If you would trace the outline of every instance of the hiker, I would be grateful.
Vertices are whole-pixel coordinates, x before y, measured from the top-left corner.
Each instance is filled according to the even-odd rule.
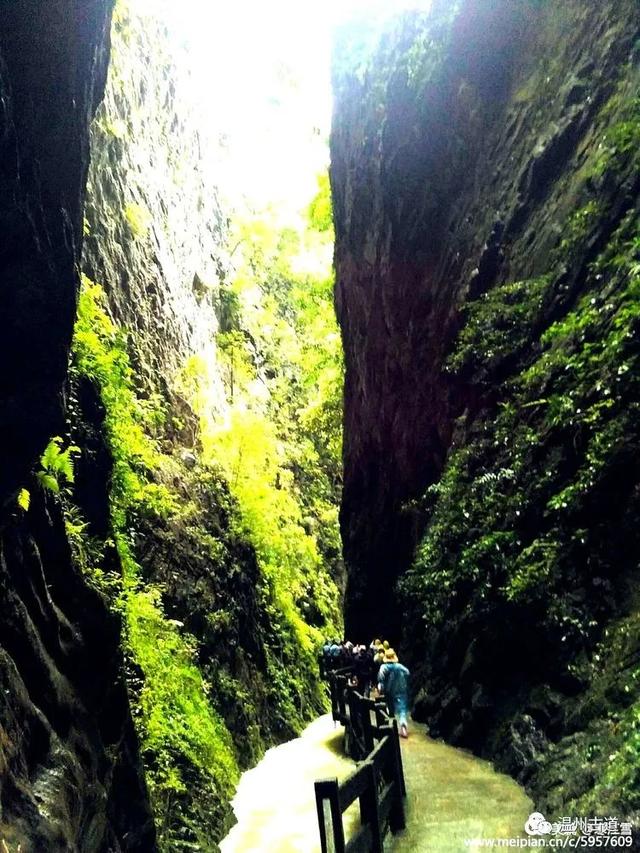
[[[353,664],[356,684],[363,696],[368,697],[371,684],[375,676],[372,672],[371,659],[367,649],[364,645],[359,645],[354,648]]]
[[[330,642],[326,639],[318,656],[318,661],[320,677],[321,679],[325,679],[328,675],[329,669],[328,665],[330,646]]]
[[[384,659],[377,676],[378,688],[379,692],[384,695],[389,714],[398,718],[401,738],[408,738],[408,724],[407,720],[408,702],[408,687],[409,671],[404,665],[400,664],[397,656],[393,648],[389,647],[385,650]]]

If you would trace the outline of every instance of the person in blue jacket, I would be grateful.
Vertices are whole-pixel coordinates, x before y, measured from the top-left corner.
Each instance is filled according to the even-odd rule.
[[[384,661],[380,667],[377,678],[379,692],[384,696],[390,714],[397,717],[400,728],[400,735],[404,738],[408,738],[408,724],[407,720],[408,704],[408,685],[410,673],[404,665],[400,664],[397,655],[392,647],[385,650]]]

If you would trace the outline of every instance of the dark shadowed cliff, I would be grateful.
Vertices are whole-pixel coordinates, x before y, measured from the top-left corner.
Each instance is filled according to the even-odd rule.
[[[108,61],[111,2],[59,0],[43,4],[25,1],[2,4],[0,11],[0,216],[2,223],[0,294],[2,378],[0,388],[0,581],[3,611],[0,626],[0,834],[9,851],[103,850],[154,850],[154,833],[122,671],[119,621],[108,611],[102,599],[85,584],[72,560],[60,506],[33,483],[30,472],[51,437],[63,430],[64,388],[79,279],[78,267],[82,238],[82,211],[89,156],[89,125],[103,91]],[[20,489],[30,490],[30,507],[24,490],[21,508],[15,503]]]
[[[336,51],[332,170],[336,231],[336,298],[346,357],[344,461],[345,475],[341,522],[348,573],[346,621],[348,631],[363,638],[382,631],[404,639],[418,694],[415,713],[437,734],[490,755],[529,785],[541,807],[637,810],[638,593],[638,234],[640,113],[637,102],[640,16],[634,2],[467,2],[435,5],[432,16],[408,15],[388,27],[374,51],[358,64],[347,57],[354,35],[346,30]]]

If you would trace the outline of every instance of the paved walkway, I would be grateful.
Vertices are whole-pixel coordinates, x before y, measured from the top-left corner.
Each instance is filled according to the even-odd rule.
[[[495,772],[491,765],[466,753],[430,739],[414,723],[409,740],[401,742],[407,789],[407,829],[400,835],[389,838],[388,853],[461,853],[470,849],[464,842],[471,838],[515,837],[522,834],[525,820],[532,810],[531,803],[521,788],[509,778]],[[232,805],[238,822],[220,845],[222,853],[320,853],[313,783],[318,778],[344,778],[355,766],[341,752],[343,729],[335,726],[329,714],[312,723],[299,738],[269,750],[259,764],[242,776]],[[358,824],[357,802],[345,816],[346,836]]]
[[[407,791],[407,828],[402,834],[395,837],[388,849],[394,853],[459,853],[473,849],[464,843],[466,839],[510,838],[524,836],[524,823],[533,809],[533,805],[523,790],[511,778],[496,772],[491,765],[462,750],[456,749],[427,737],[421,728],[413,723],[411,735],[407,741],[401,741]]]

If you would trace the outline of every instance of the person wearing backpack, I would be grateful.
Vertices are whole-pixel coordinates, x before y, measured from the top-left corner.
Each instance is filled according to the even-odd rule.
[[[379,670],[377,678],[379,693],[383,695],[390,715],[394,716],[398,719],[401,737],[408,738],[408,723],[407,719],[408,707],[408,697],[409,671],[404,665],[400,664],[397,656],[393,648],[389,647],[385,651],[384,660]]]

